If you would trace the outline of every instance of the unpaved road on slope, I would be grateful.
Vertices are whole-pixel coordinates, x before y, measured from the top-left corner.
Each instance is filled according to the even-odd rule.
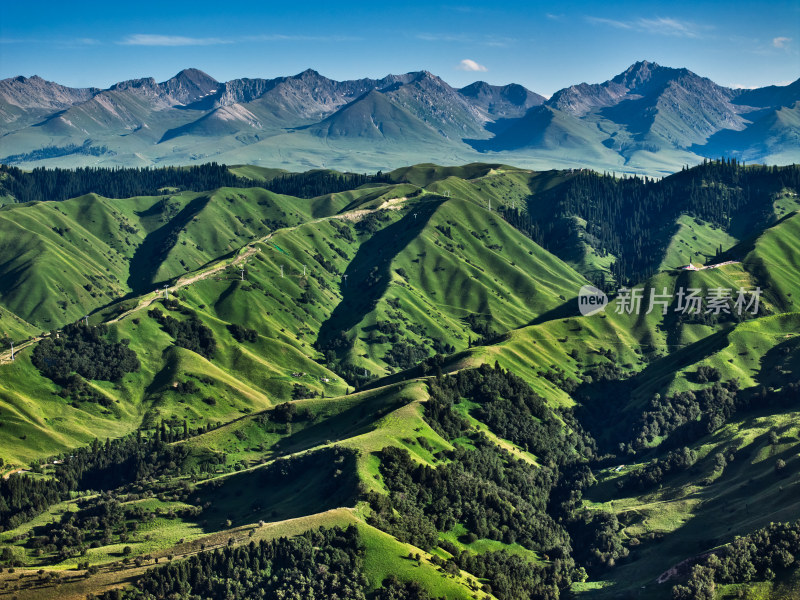
[[[390,199],[373,209],[359,209],[316,219],[271,232],[262,238],[241,248],[238,255],[231,261],[222,261],[211,268],[184,276],[172,286],[167,288],[167,292],[173,292],[192,284],[205,279],[227,268],[241,263],[257,252],[255,245],[267,241],[276,233],[281,233],[290,231],[300,227],[334,219],[357,221],[369,214],[384,210],[399,210],[407,197]],[[136,312],[147,308],[161,296],[161,290],[157,290],[141,297],[135,307],[102,323],[109,324],[116,323]],[[14,348],[15,354],[37,342],[47,336],[38,336]],[[11,350],[0,353],[0,364],[11,363]]]

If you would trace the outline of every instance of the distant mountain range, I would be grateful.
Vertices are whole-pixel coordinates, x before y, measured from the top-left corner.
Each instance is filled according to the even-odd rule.
[[[604,83],[572,85],[547,99],[519,85],[495,86],[479,81],[458,90],[427,71],[339,82],[309,70],[294,76],[271,79],[237,79],[221,83],[198,69],[187,69],[161,84],[150,78],[120,82],[107,89],[66,87],[34,76],[0,80],[0,161],[21,166],[138,165],[188,164],[198,162],[249,163],[297,170],[317,167],[374,171],[422,161],[458,163],[471,160],[498,161],[532,167],[586,167],[661,175],[709,157],[732,156],[744,161],[782,164],[800,161],[800,82],[751,90],[726,88],[688,71],[641,61]]]

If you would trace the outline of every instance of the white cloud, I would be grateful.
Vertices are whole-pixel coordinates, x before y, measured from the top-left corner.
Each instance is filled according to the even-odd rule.
[[[153,46],[199,46],[212,45],[232,43],[220,38],[196,38],[180,36],[151,34],[134,34],[128,36],[118,43],[122,45]]]
[[[694,23],[682,21],[676,19],[659,17],[654,19],[638,19],[636,23],[641,28],[649,32],[664,35],[695,38],[699,36],[698,27]]]
[[[499,47],[504,48],[512,45],[516,43],[516,38],[487,34],[480,36],[472,36],[461,33],[450,33],[422,32],[414,35],[416,38],[427,42],[446,42],[483,45],[490,47]]]
[[[470,59],[463,59],[455,69],[466,71],[478,72],[484,72],[488,70],[486,67]]]
[[[92,38],[50,38],[46,39],[32,38],[0,38],[0,44],[50,44],[69,47],[74,46],[82,46],[99,45],[103,43],[99,40]]]
[[[586,20],[591,23],[599,25],[604,25],[616,28],[636,31],[660,35],[693,38],[700,38],[702,32],[710,27],[699,25],[695,23],[667,17],[645,18],[640,18],[628,21],[623,21],[597,17],[587,16]]]
[[[252,42],[291,41],[306,41],[329,42],[344,42],[361,41],[362,38],[350,36],[342,36],[338,35],[324,36],[295,35],[279,34],[261,34],[263,35],[247,36],[243,37],[241,41]]]
[[[783,49],[787,48],[792,40],[792,38],[786,37],[775,37],[772,41],[772,46],[776,48]]]
[[[201,38],[154,34],[132,34],[117,43],[124,45],[151,46],[169,46],[173,47],[184,46],[204,46],[226,44],[235,44],[247,42],[306,42],[310,41],[325,42],[344,42],[357,41],[362,38],[347,36],[319,36],[276,34],[266,34],[228,38]]]
[[[594,24],[606,25],[617,28],[624,29],[632,29],[633,26],[630,23],[611,19],[595,17],[588,16],[590,17],[586,17],[587,21]]]

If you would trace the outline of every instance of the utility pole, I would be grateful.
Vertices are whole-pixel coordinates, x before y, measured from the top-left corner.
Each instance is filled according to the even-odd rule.
[[[415,221],[417,217],[417,213],[414,213]]]
[[[304,264],[303,269],[303,275],[305,278],[306,274],[306,267]]]
[[[346,288],[347,283],[347,279],[348,275],[346,274],[344,274],[343,277],[345,285]]]
[[[488,201],[488,209],[489,211],[493,210],[491,208],[491,198],[489,198]]]
[[[87,328],[89,324],[88,323],[88,315],[85,315],[84,319],[85,323],[85,325]]]
[[[284,275],[284,270],[282,264],[280,267],[281,276],[283,279]]]
[[[241,280],[244,281],[244,275],[245,269],[243,268],[241,268]]]
[[[11,345],[11,362],[14,362],[14,345],[12,340]]]

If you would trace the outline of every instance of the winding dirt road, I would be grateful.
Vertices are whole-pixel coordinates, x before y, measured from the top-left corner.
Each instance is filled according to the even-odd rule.
[[[186,275],[177,280],[173,286],[167,288],[168,293],[173,292],[209,277],[227,268],[241,263],[257,252],[256,245],[267,241],[276,233],[281,233],[290,231],[300,227],[334,219],[357,221],[369,214],[384,210],[399,210],[407,197],[386,200],[379,207],[372,209],[359,209],[316,219],[293,226],[279,229],[271,232],[262,238],[239,249],[237,256],[230,260],[223,260],[209,268]],[[136,312],[146,309],[161,296],[163,290],[156,290],[141,297],[135,307],[103,323],[108,324],[116,323]],[[13,348],[15,354],[42,340],[47,335],[36,337]],[[0,365],[11,362],[11,350],[0,353]]]

